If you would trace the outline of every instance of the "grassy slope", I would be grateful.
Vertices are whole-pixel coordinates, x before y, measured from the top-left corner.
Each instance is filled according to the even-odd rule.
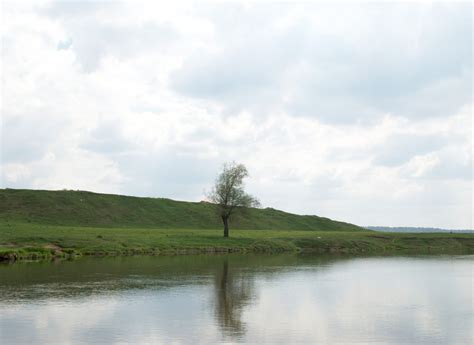
[[[396,252],[419,253],[474,253],[474,234],[417,234],[383,233],[364,231],[353,225],[313,216],[298,216],[275,210],[251,210],[231,231],[231,238],[223,239],[220,225],[210,204],[178,202],[164,199],[137,198],[80,192],[56,192],[13,190],[0,190],[0,259],[26,259],[60,257],[75,255],[99,254],[104,255],[209,253],[224,252],[267,252],[302,251],[357,253],[392,253]],[[237,230],[237,228],[249,228],[254,230]]]
[[[115,195],[101,194],[79,191],[50,191],[28,190],[0,189],[0,221],[4,221],[54,225],[110,227],[141,227],[189,229],[222,229],[221,220],[217,217],[214,205],[204,202],[185,202],[159,198],[143,198]],[[231,228],[235,229],[298,230],[352,231],[362,229],[354,225],[315,216],[304,216],[292,214],[269,208],[264,209],[249,209],[242,215],[231,220]]]

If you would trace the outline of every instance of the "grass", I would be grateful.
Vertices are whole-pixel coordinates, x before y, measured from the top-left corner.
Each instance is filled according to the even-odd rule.
[[[380,233],[366,230],[355,225],[316,216],[301,216],[269,208],[263,209],[247,209],[238,217],[231,220],[231,238],[223,238],[221,221],[216,214],[214,205],[204,202],[186,202],[155,198],[142,198],[77,191],[51,191],[0,189],[0,260],[42,259],[63,258],[86,255],[133,255],[138,254],[157,255],[237,252],[241,253],[258,252],[274,253],[281,252],[384,253],[474,253],[474,234],[424,234]]]
[[[0,223],[0,257],[4,260],[62,258],[85,255],[162,255],[235,252],[242,253],[257,252],[274,253],[281,252],[356,253],[411,253],[415,254],[456,253],[474,253],[474,234],[449,234],[439,233],[417,234],[362,232],[291,230],[231,230],[231,237],[226,239],[222,235],[222,230],[208,229],[191,230],[187,229],[119,228],[77,227],[20,223]]]
[[[213,205],[205,202],[188,202],[157,198],[144,198],[77,191],[55,191],[0,189],[0,221],[21,222],[50,225],[103,227],[120,228],[124,227],[143,228],[182,229],[220,229],[222,225]],[[361,231],[360,227],[347,223],[334,221],[323,217],[297,215],[269,208],[261,209],[251,208],[231,220],[231,228],[235,229],[272,230],[310,230],[343,231]]]

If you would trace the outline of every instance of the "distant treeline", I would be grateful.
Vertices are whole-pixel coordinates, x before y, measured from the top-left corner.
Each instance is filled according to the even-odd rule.
[[[443,229],[439,228],[419,227],[396,227],[376,226],[366,226],[365,228],[376,231],[391,232],[396,232],[419,233],[431,233],[435,232],[446,233],[474,233],[474,230],[470,229]]]

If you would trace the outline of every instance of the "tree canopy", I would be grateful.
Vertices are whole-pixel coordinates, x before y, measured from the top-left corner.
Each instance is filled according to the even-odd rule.
[[[238,164],[234,162],[224,164],[222,172],[218,175],[213,188],[209,195],[210,201],[217,205],[220,217],[222,218],[224,225],[224,237],[229,237],[229,218],[236,210],[244,208],[261,206],[260,205],[259,201],[254,197],[248,194],[244,190],[244,186],[243,179],[249,176],[247,169],[243,164]]]

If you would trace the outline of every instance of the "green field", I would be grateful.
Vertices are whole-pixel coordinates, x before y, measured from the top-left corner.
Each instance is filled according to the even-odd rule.
[[[161,229],[73,227],[14,223],[2,223],[0,234],[0,257],[4,259],[31,259],[61,257],[80,255],[134,255],[138,254],[157,255],[209,253],[232,253],[263,252],[274,253],[287,251],[300,252],[367,253],[393,253],[397,252],[414,253],[474,253],[474,236],[470,234],[414,234],[332,231],[234,230],[230,238],[222,238],[222,230]]]
[[[52,191],[30,190],[0,189],[0,221],[25,222],[39,224],[107,227],[118,227],[178,229],[222,229],[222,221],[217,215],[214,205],[206,202],[188,202],[159,198],[145,198],[77,191]],[[327,218],[315,216],[301,216],[269,208],[259,209],[245,209],[243,214],[231,219],[231,229],[280,230],[299,230],[354,231],[363,229],[352,224],[334,221]]]
[[[138,198],[82,192],[64,191],[57,192],[22,190],[0,190],[0,260],[64,258],[85,255],[134,255],[139,254],[156,255],[266,252],[271,253],[285,252],[352,253],[413,253],[474,253],[474,234],[446,234],[436,233],[424,234],[384,233],[369,231],[350,224],[338,222],[315,216],[300,216],[271,209],[251,209],[231,225],[231,238],[223,238],[219,220],[210,204],[180,202],[164,199]]]

